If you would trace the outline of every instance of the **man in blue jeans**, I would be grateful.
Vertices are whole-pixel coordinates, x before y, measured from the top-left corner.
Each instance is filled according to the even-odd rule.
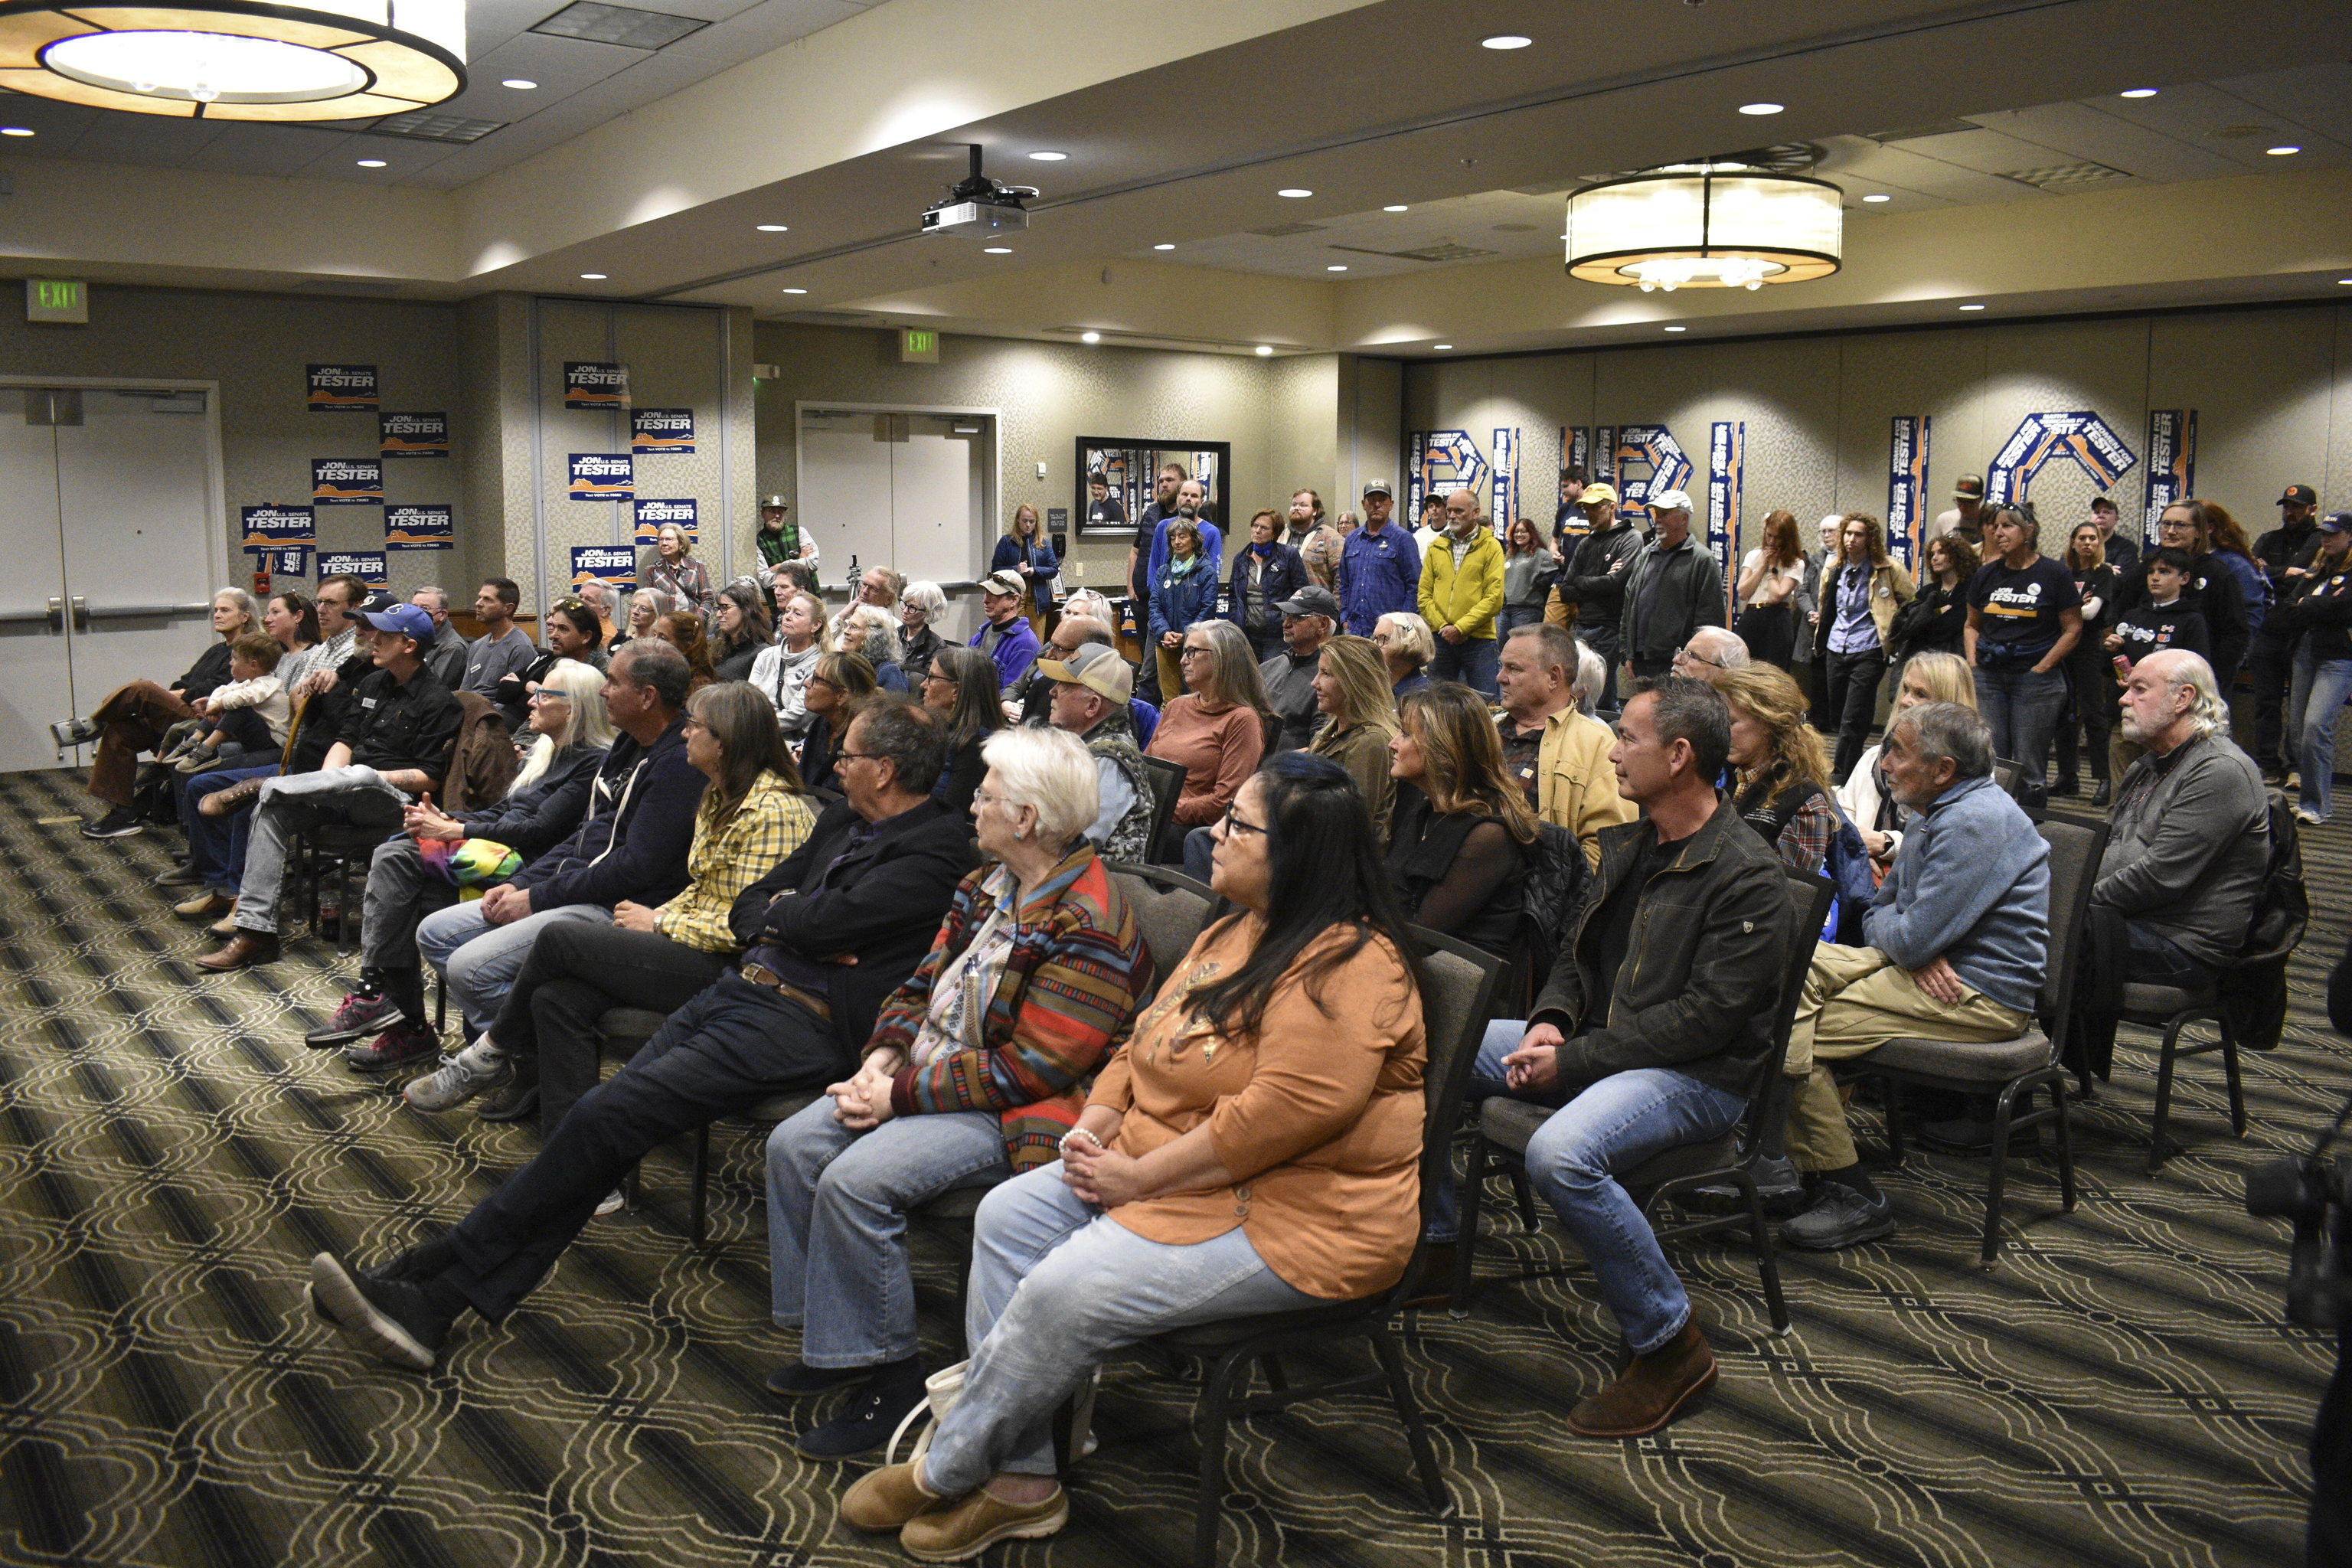
[[[2336,724],[2352,688],[2352,511],[2336,511],[2318,521],[2318,550],[2307,567],[2293,568],[2286,586],[2290,596],[2273,609],[2265,623],[2265,635],[2285,638],[2293,648],[2291,694],[2286,712],[2285,734],[2300,772],[2299,819],[2313,826],[2326,822],[2331,815]]]
[[[1715,1361],[1678,1279],[1620,1176],[1666,1150],[1718,1137],[1737,1123],[1773,1061],[1775,1005],[1799,941],[1789,881],[1777,856],[1715,789],[1730,745],[1730,715],[1722,697],[1704,682],[1671,676],[1643,682],[1624,707],[1612,759],[1620,795],[1643,809],[1642,820],[1600,831],[1601,858],[1529,1020],[1491,1024],[1474,1068],[1473,1099],[1500,1093],[1562,1105],[1529,1142],[1526,1170],[1582,1250],[1634,1356],[1623,1374],[1569,1414],[1570,1430],[1593,1438],[1635,1436],[1659,1429],[1716,1378]]]

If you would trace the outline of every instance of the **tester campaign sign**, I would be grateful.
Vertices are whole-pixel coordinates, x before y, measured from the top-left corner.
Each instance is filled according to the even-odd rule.
[[[575,590],[584,583],[593,580],[622,586],[634,586],[636,559],[633,546],[592,545],[574,547],[571,550],[572,584]]]
[[[307,406],[312,411],[374,413],[379,409],[377,371],[374,365],[331,364],[313,363],[306,365],[308,386]]]
[[[604,362],[565,362],[563,406],[567,409],[625,409],[629,405],[628,375],[626,364]]]
[[[569,455],[569,495],[572,500],[585,501],[611,501],[633,500],[635,492],[633,458],[627,454],[573,453]]]
[[[310,507],[283,507],[271,505],[241,508],[245,550],[255,551],[292,544],[314,544],[316,541],[315,513]]]
[[[698,542],[698,507],[695,500],[659,500],[639,499],[635,503],[635,539],[638,544],[649,547],[654,544],[661,529],[670,524],[680,528],[690,543]]]
[[[694,412],[689,408],[650,409],[635,409],[632,419],[632,453],[640,457],[656,454],[691,455],[695,450]]]
[[[419,413],[383,413],[379,416],[381,454],[384,458],[446,458],[449,456],[448,423],[446,412],[423,412]]]
[[[389,588],[388,557],[383,552],[339,552],[321,553],[319,559],[320,579],[339,574],[356,576],[364,585],[373,588]]]
[[[313,458],[313,505],[383,505],[384,495],[381,458]]]
[[[446,550],[454,548],[454,510],[447,505],[401,505],[385,509],[385,542],[387,550]]]

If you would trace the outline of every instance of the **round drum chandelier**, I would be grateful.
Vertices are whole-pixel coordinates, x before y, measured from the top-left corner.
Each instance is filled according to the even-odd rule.
[[[100,108],[190,118],[288,122],[368,118],[407,112],[446,100],[465,89],[465,0],[209,0],[160,6],[72,5],[58,0],[0,0],[0,89]]]
[[[1567,269],[1581,280],[1672,291],[1682,287],[1759,289],[1767,283],[1801,282],[1828,276],[1841,267],[1843,192],[1833,184],[1754,163],[1723,160],[1670,165],[1583,185],[1567,198]]]

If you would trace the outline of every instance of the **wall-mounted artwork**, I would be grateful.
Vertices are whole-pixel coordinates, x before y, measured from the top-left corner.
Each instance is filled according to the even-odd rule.
[[[1081,437],[1076,442],[1076,489],[1072,510],[1081,538],[1125,538],[1132,535],[1136,521],[1155,500],[1157,476],[1162,468],[1173,465],[1205,486],[1208,518],[1223,528],[1228,512],[1227,497],[1230,482],[1230,443]],[[1092,481],[1098,475],[1104,481],[1104,495],[1097,500]]]

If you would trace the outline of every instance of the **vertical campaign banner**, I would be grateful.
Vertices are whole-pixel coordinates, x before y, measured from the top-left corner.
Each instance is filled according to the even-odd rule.
[[[2168,506],[2193,498],[2198,411],[2192,408],[2150,411],[2147,436],[2147,481],[2143,537],[2153,541],[2157,521]]]
[[[1588,479],[1591,479],[1591,432],[1589,426],[1564,426],[1560,427],[1560,467],[1563,471],[1573,469],[1580,471]]]
[[[1402,515],[1409,524],[1418,518],[1423,501],[1423,479],[1427,459],[1429,432],[1415,430],[1407,433],[1408,463],[1404,495],[1401,498],[1405,505]]]
[[[654,455],[692,455],[695,451],[694,415],[691,408],[641,408],[632,411],[632,454],[636,457]]]
[[[575,501],[618,501],[634,500],[635,489],[633,458],[627,454],[572,453],[568,459],[568,496]]]
[[[356,576],[366,587],[388,589],[390,585],[387,553],[380,552],[322,552],[319,558],[319,573],[320,579],[340,574]]]
[[[379,417],[380,454],[383,458],[447,458],[450,454],[447,416],[445,412],[380,413]]]
[[[310,507],[285,507],[269,505],[241,508],[240,516],[244,532],[244,549],[250,552],[298,544],[316,544],[315,513]]]
[[[313,486],[312,506],[353,505],[381,506],[385,501],[381,458],[317,458],[312,460]]]
[[[1619,498],[1619,513],[1644,528],[1648,522],[1647,496],[1667,490],[1686,488],[1694,470],[1691,461],[1668,427],[1661,424],[1623,425],[1615,431],[1612,471],[1620,477],[1615,485]],[[1647,468],[1646,474],[1633,478],[1628,471],[1636,468]]]
[[[2052,461],[2069,460],[2083,469],[2103,489],[2110,489],[2119,476],[2139,461],[2122,437],[2093,411],[2037,412],[2026,415],[1999,450],[1987,473],[1986,501],[2011,507],[2025,500],[2032,478]]]
[[[627,545],[592,545],[573,547],[571,551],[571,587],[574,591],[589,581],[601,581],[617,587],[635,586],[636,556],[634,547]]]
[[[628,373],[626,364],[606,362],[564,362],[563,407],[570,410],[625,409],[629,406]]]
[[[1730,624],[1736,578],[1735,559],[1740,530],[1740,510],[1744,482],[1744,422],[1716,422],[1711,424],[1706,510],[1707,546],[1717,556],[1725,585],[1727,626]]]
[[[1916,575],[1916,563],[1921,557],[1930,444],[1931,416],[1895,416],[1891,421],[1889,481],[1885,522],[1889,552],[1906,569]]]
[[[1493,475],[1490,514],[1492,529],[1499,535],[1507,538],[1511,522],[1516,519],[1520,500],[1518,467],[1519,432],[1517,427],[1496,427],[1494,431],[1491,450]]]
[[[1591,482],[1607,483],[1615,487],[1618,471],[1615,457],[1618,434],[1617,427],[1601,426],[1594,427],[1591,437],[1591,466],[1588,470],[1588,478]]]
[[[385,508],[385,542],[387,550],[448,550],[454,548],[454,510],[447,505],[403,505]]]
[[[1414,511],[1408,522],[1418,521],[1418,509],[1432,495],[1442,499],[1458,489],[1476,490],[1488,476],[1488,464],[1466,431],[1441,430],[1423,433],[1418,446],[1418,459],[1412,477]]]
[[[310,363],[306,367],[308,409],[316,412],[375,413],[379,411],[377,370],[373,365]]]
[[[698,543],[698,502],[693,499],[658,500],[639,498],[635,503],[635,541],[639,547],[652,548],[663,526],[675,525],[680,528],[690,543]]]

